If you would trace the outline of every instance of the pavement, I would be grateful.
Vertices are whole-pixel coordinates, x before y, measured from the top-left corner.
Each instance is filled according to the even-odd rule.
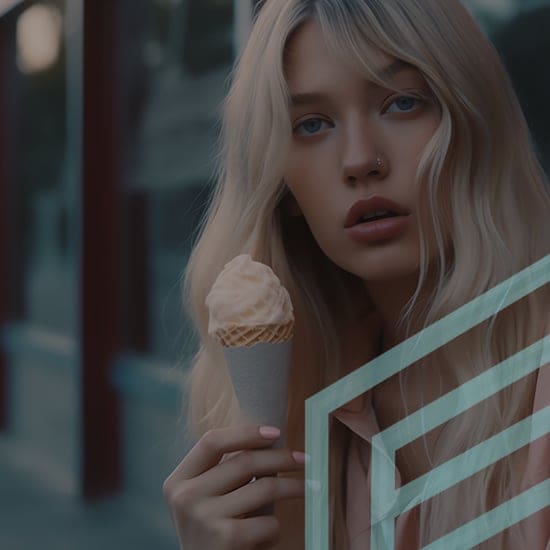
[[[87,504],[58,483],[18,460],[14,454],[5,451],[0,444],[0,550],[152,550],[179,550],[179,545],[173,529],[159,523],[156,517],[169,517],[168,508],[165,516],[163,510],[148,511],[147,502],[140,502],[139,498],[123,493]]]

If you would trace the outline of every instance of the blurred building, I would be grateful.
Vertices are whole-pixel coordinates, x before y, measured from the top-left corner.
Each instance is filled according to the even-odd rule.
[[[0,458],[0,547],[12,550],[34,548],[38,532],[41,549],[86,548],[86,521],[76,535],[61,514],[34,533],[23,527],[51,517],[52,511],[44,508],[35,518],[26,506],[24,489],[15,488],[11,498],[21,502],[2,502],[2,486],[15,470],[30,483],[44,487],[44,497],[93,506],[97,502],[123,502],[138,521],[128,523],[128,530],[149,528],[151,539],[141,538],[141,545],[111,534],[112,548],[149,548],[157,533],[155,547],[178,547],[160,487],[193,443],[183,431],[181,416],[186,397],[180,382],[198,342],[181,303],[180,280],[210,193],[221,102],[227,90],[232,66],[250,30],[254,8],[251,0],[0,0]],[[509,33],[510,24],[550,1],[506,0],[464,0],[513,67],[515,49],[534,35],[528,23]],[[548,123],[550,104],[538,103],[521,73],[521,99],[530,115],[541,159],[548,154]],[[531,48],[533,82],[550,76],[544,62],[550,51],[543,32]],[[113,516],[123,513],[118,505],[109,509]]]

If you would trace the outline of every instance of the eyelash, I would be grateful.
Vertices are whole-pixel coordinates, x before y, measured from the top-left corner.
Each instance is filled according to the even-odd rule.
[[[383,112],[386,112],[389,107],[394,103],[402,99],[411,99],[415,101],[417,106],[423,103],[423,100],[417,97],[411,96],[402,95],[394,98],[389,104],[387,108],[385,108]],[[319,121],[329,124],[328,121],[320,117],[313,117],[303,121],[299,124],[293,128],[293,133],[296,133],[298,129],[308,122],[320,120]],[[312,136],[317,135],[318,132],[311,133],[306,133],[301,135]],[[414,111],[417,109],[413,109],[409,111],[400,111],[403,113],[409,113]]]

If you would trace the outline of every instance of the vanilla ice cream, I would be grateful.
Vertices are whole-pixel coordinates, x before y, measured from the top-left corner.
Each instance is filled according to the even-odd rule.
[[[208,333],[225,347],[251,346],[259,342],[271,343],[284,342],[292,338],[294,326],[294,314],[289,294],[270,267],[260,262],[254,261],[249,254],[241,254],[226,264],[216,280],[205,302],[209,310]]]

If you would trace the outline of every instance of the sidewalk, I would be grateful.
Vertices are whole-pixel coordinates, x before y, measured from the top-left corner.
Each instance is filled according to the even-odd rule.
[[[0,446],[0,550],[132,550],[179,550],[179,545],[174,531],[169,533],[167,529],[154,524],[153,514],[148,514],[143,504],[138,504],[126,494],[89,505],[84,504],[65,490],[57,490],[54,484],[27,470],[8,452]],[[166,507],[167,518],[169,513]]]

